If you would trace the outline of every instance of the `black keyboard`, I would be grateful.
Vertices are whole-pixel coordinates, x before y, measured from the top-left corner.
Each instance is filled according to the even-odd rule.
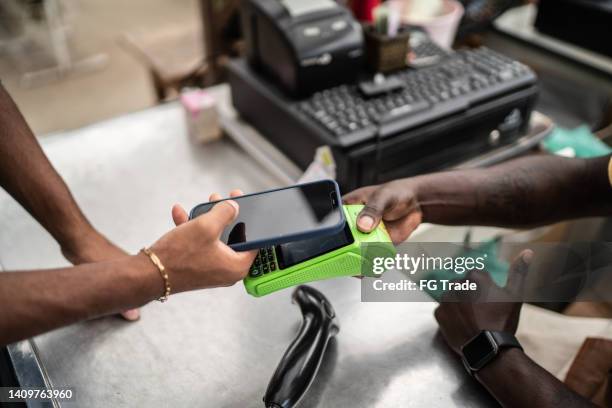
[[[341,145],[348,146],[369,140],[376,136],[385,137],[467,109],[482,102],[535,84],[537,79],[533,71],[519,62],[485,48],[473,50],[459,50],[434,66],[417,69],[405,69],[365,83],[340,85],[317,93],[297,104],[297,109],[337,139]]]

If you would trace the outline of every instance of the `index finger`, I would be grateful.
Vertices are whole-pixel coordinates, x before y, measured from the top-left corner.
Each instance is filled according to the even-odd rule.
[[[370,186],[362,187],[345,194],[342,198],[343,203],[348,204],[365,204],[372,192],[380,186],[377,185],[372,185]]]

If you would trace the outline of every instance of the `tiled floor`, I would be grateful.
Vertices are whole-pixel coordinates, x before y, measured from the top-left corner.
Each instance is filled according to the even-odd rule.
[[[108,55],[108,63],[105,68],[84,74],[70,75],[62,79],[31,87],[24,87],[21,81],[24,72],[49,66],[50,56],[49,34],[44,24],[29,24],[28,29],[27,51],[13,55],[0,47],[0,78],[20,107],[29,124],[38,136],[55,131],[80,127],[107,118],[148,107],[155,103],[154,93],[146,70],[135,58],[119,45],[119,38],[125,33],[155,31],[180,26],[193,26],[200,23],[199,19],[198,0],[62,0],[66,7],[70,28],[71,50],[78,59],[101,53]]]

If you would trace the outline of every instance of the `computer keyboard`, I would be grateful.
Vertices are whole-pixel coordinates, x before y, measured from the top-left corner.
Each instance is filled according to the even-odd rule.
[[[536,83],[537,79],[533,71],[523,64],[486,48],[480,48],[475,50],[459,50],[434,66],[418,69],[406,69],[390,74],[385,79],[379,78],[364,84],[345,84],[318,92],[297,104],[297,110],[338,139],[341,145],[348,146],[380,136],[385,137],[467,109],[482,102]],[[375,92],[379,85],[382,92]]]

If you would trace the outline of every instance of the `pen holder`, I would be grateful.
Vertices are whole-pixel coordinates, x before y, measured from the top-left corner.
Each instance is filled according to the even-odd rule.
[[[407,28],[403,27],[400,29],[396,36],[392,37],[378,33],[373,25],[363,25],[366,48],[366,57],[370,68],[374,71],[383,73],[403,68],[407,66],[407,58],[409,50],[409,32]]]

